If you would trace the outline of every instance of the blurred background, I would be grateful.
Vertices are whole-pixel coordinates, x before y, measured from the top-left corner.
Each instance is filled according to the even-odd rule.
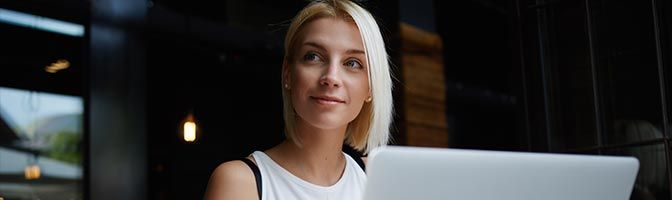
[[[9,199],[202,199],[211,172],[220,163],[245,156],[253,151],[269,148],[283,140],[280,73],[283,51],[283,39],[290,20],[307,2],[303,0],[212,1],[148,0],[0,0],[0,198]],[[368,0],[360,3],[376,16],[383,32],[395,75],[395,121],[393,127],[393,144],[451,148],[605,155],[631,155],[639,158],[641,166],[632,199],[671,199],[672,137],[672,2],[667,0],[476,0],[450,1],[425,0]]]

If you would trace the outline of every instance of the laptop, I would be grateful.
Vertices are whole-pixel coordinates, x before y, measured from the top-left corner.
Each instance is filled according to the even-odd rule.
[[[632,191],[639,167],[638,159],[631,157],[573,155],[538,153],[506,152],[475,150],[465,150],[413,147],[388,146],[373,150],[369,155],[367,169],[367,180],[363,200],[442,200],[446,199],[465,200],[628,200]]]

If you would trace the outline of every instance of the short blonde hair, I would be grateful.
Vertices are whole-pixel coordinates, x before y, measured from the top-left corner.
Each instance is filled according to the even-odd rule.
[[[339,18],[348,21],[354,21],[358,28],[363,42],[368,68],[369,85],[372,101],[364,104],[358,116],[348,124],[345,142],[354,148],[366,154],[376,147],[387,145],[390,137],[390,125],[392,121],[393,109],[392,86],[392,79],[390,71],[389,59],[387,55],[383,38],[379,28],[373,16],[366,10],[355,3],[347,0],[318,0],[312,2],[299,12],[292,21],[286,35],[284,48],[285,52],[284,63],[291,73],[292,67],[290,63],[294,58],[296,35],[303,26],[313,20],[324,17]],[[295,134],[295,124],[296,115],[291,100],[290,91],[282,89],[285,132],[288,139],[292,139],[296,143],[300,145],[300,141]]]

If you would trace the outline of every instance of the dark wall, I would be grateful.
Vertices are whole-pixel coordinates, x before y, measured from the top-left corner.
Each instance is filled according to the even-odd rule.
[[[281,141],[283,137],[282,110],[280,87],[280,68],[281,58],[262,49],[255,52],[249,52],[232,49],[207,49],[173,37],[164,37],[157,34],[151,39],[148,57],[150,71],[162,73],[150,73],[148,77],[149,130],[149,143],[152,181],[149,185],[156,190],[153,194],[162,198],[168,196],[172,199],[191,198],[202,195],[211,172],[216,166],[224,161],[245,157],[254,150],[263,150]],[[181,122],[191,110],[196,120],[200,131],[196,143],[185,143],[179,133]]]
[[[147,95],[146,78],[146,40],[143,28],[145,24],[146,10],[146,2],[127,0],[121,1],[113,0],[107,1],[95,1],[91,6],[91,23],[89,29],[89,72],[86,76],[89,102],[86,109],[89,131],[88,137],[84,137],[88,143],[88,159],[89,167],[87,172],[88,182],[88,193],[85,197],[93,199],[147,199],[147,193],[147,155],[147,107],[146,99]]]
[[[520,53],[516,45],[518,40],[515,36],[515,14],[513,1],[435,1],[436,24],[437,32],[443,40],[444,54],[444,71],[446,83],[446,107],[449,129],[449,146],[455,148],[466,148],[512,150],[527,150],[528,146],[524,106],[525,100],[522,88],[524,83],[521,77],[522,70],[517,63]]]

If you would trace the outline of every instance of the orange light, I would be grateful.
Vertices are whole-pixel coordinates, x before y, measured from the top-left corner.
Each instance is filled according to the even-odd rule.
[[[32,180],[39,179],[40,177],[40,167],[36,164],[32,164],[34,165],[27,165],[24,171],[24,175],[26,180]]]
[[[50,65],[45,67],[45,71],[51,73],[55,73],[61,70],[62,70],[66,69],[70,67],[70,63],[68,60],[64,59],[60,59],[55,62],[50,64]]]

